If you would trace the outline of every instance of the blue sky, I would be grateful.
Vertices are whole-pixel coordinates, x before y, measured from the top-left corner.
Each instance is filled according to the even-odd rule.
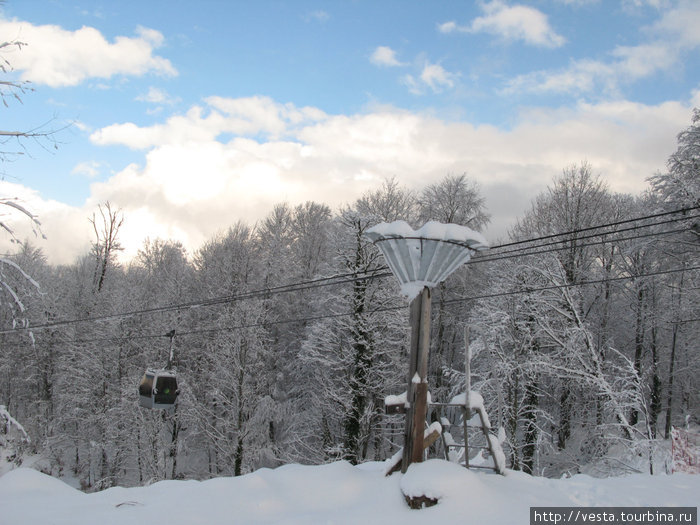
[[[133,2],[7,0],[2,9],[0,24],[3,41],[20,40],[28,44],[20,50],[4,48],[3,56],[15,69],[4,77],[31,80],[35,90],[3,110],[2,129],[63,129],[54,136],[59,145],[26,143],[26,154],[5,158],[1,195],[19,198],[41,218],[47,240],[36,241],[55,262],[68,262],[85,251],[90,241],[89,216],[106,200],[123,209],[125,256],[134,255],[145,236],[179,239],[191,250],[239,219],[252,223],[264,216],[277,201],[296,203],[312,198],[339,207],[392,177],[415,190],[450,173],[466,173],[480,184],[493,218],[487,235],[497,238],[564,167],[587,160],[614,191],[643,192],[646,177],[663,168],[678,133],[689,124],[692,108],[700,104],[700,3],[695,0],[569,0],[454,2],[383,1]],[[9,143],[3,151],[17,151],[17,145]]]

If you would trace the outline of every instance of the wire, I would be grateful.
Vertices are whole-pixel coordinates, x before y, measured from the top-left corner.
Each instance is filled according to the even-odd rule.
[[[511,291],[465,297],[445,301],[441,304],[446,306],[479,300],[510,296],[529,294],[538,292],[579,287],[610,282],[616,282],[676,273],[686,271],[695,271],[700,270],[700,266],[695,267],[667,269],[648,273],[594,280],[584,281],[577,283],[545,286]],[[221,327],[177,332],[177,336],[192,335],[207,333],[229,332],[239,330],[285,324],[302,323],[341,317],[349,317],[356,314],[353,312],[341,312],[343,313],[324,314],[313,316],[243,324],[229,327]],[[138,339],[146,339],[163,337],[163,334],[144,334],[142,335],[120,336],[103,338],[63,341],[65,343],[72,343],[77,344]],[[382,313],[408,309],[407,305],[376,308],[371,313]],[[681,322],[694,322],[698,319],[689,319]]]
[[[601,225],[586,227],[587,228],[576,229],[564,232],[546,235],[538,238],[521,240],[503,244],[492,247],[492,249],[500,249],[506,247],[522,244],[539,240],[546,240],[552,238],[584,232],[614,226],[655,218],[666,216],[674,214],[685,213],[693,210],[700,209],[700,206],[692,206],[694,207],[683,208],[649,215],[635,218],[622,220]]]
[[[472,259],[471,264],[491,262],[519,257],[524,257],[534,255],[538,255],[560,251],[569,250],[570,246],[564,246],[542,250],[533,250],[540,246],[534,246],[532,251],[525,252],[519,251],[514,253],[509,251],[504,255],[500,255],[492,257],[486,256]],[[639,239],[643,238],[667,235],[688,231],[688,228],[678,228],[680,229],[669,230],[661,232],[654,232],[632,236],[610,239],[604,239],[599,241],[578,245],[577,248],[585,248],[593,246],[608,244],[614,242],[616,243],[626,241]]]
[[[390,276],[392,272],[376,273],[387,266],[367,273],[372,275],[357,278],[358,272],[340,275],[353,275],[357,276],[343,279],[332,281],[337,276],[322,278],[305,282],[262,289],[237,295],[224,296],[211,299],[176,304],[105,315],[74,319],[54,321],[21,328],[0,331],[0,335],[21,331],[28,331],[88,322],[115,320],[144,314],[157,313],[225,304],[243,300],[266,297],[279,293],[286,293],[304,291],[309,289],[343,284],[360,280],[368,280]]]
[[[388,266],[384,265],[370,271],[360,272],[353,272],[260,289],[244,293],[144,309],[84,318],[54,321],[21,328],[0,331],[0,335],[63,326],[85,322],[106,321],[153,313],[158,313],[225,304],[249,299],[264,298],[280,293],[289,293],[365,280],[387,277],[391,275]],[[492,247],[491,251],[514,245],[550,239],[555,237],[614,226],[691,211],[700,208],[699,206],[639,217],[545,236]],[[560,247],[551,249],[525,252],[531,250],[570,241],[567,239],[520,249],[507,251],[502,255],[474,257],[470,264],[490,262],[521,256],[543,254],[566,249],[569,247]],[[656,232],[644,235],[596,242],[588,244],[579,245],[580,248],[611,242],[618,242],[650,236],[670,234],[687,230],[685,228],[663,232]],[[590,235],[578,238],[583,239],[614,234],[620,232],[649,227],[685,219],[681,218],[627,228],[621,230]]]
[[[638,225],[611,231],[586,235],[578,237],[574,239],[564,239],[550,242],[530,247],[521,248],[514,250],[509,250],[503,253],[516,253],[522,250],[537,248],[575,241],[585,240],[590,238],[601,237],[649,227],[658,226],[675,222],[683,221],[689,219],[700,218],[700,214],[690,217],[674,218],[663,221],[659,221],[652,224]],[[689,228],[683,228],[683,230],[687,230]]]
[[[695,267],[683,268],[677,268],[627,276],[613,277],[595,280],[583,281],[575,283],[556,285],[552,285],[534,288],[529,288],[525,290],[520,290],[462,298],[444,301],[445,305],[455,304],[470,301],[508,296],[561,289],[572,288],[589,285],[623,281],[656,276],[687,271],[693,271],[700,270],[700,266]]]

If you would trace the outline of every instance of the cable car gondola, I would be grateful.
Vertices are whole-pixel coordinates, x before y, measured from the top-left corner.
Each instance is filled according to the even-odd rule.
[[[173,408],[179,393],[177,385],[177,378],[175,372],[171,370],[155,370],[149,369],[144,374],[139,385],[139,402],[140,406],[151,409],[168,409]]]
[[[166,368],[162,369],[147,369],[142,378],[139,385],[139,402],[140,406],[150,409],[169,409],[174,408],[179,392],[177,382],[176,372],[171,368],[174,355],[174,344],[175,330],[173,330],[163,336],[170,338],[170,350]]]

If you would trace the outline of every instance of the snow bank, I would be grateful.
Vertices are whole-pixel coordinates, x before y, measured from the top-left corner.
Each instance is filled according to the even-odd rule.
[[[506,477],[486,471],[471,471],[441,460],[432,460],[410,466],[408,473],[384,477],[384,463],[369,463],[354,467],[344,461],[321,466],[288,465],[274,470],[264,469],[236,478],[219,478],[206,481],[163,481],[147,487],[127,488],[116,487],[98,493],[84,494],[55,479],[30,469],[18,469],[0,477],[0,523],[11,525],[130,525],[136,523],[165,523],[169,525],[280,524],[332,523],[337,524],[373,524],[478,523],[484,525],[496,525],[529,522],[529,506],[696,506],[700,487],[700,476],[678,474],[671,476],[634,475],[622,478],[597,479],[582,475],[560,480],[534,478],[522,473],[510,471]],[[402,493],[424,495],[439,499],[438,505],[422,510],[409,510]]]
[[[448,504],[452,498],[463,499],[467,493],[472,494],[476,497],[490,497],[484,489],[484,485],[479,480],[479,475],[455,463],[451,463],[441,460],[429,460],[422,463],[415,463],[410,465],[406,473],[401,479],[400,486],[404,496],[415,497],[425,496],[429,498],[438,500],[443,504]]]

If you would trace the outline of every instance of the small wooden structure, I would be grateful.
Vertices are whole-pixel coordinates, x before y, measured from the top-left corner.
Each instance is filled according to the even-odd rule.
[[[478,414],[480,422],[478,426],[482,431],[486,441],[486,447],[470,447],[474,448],[485,448],[491,455],[494,465],[493,469],[500,474],[505,474],[505,460],[501,446],[497,437],[493,435],[490,421],[484,407],[483,399],[478,393],[471,391],[471,371],[470,367],[471,355],[469,347],[469,331],[467,327],[464,334],[465,342],[465,394],[457,396],[447,403],[428,402],[427,406],[440,412],[444,409],[452,408],[458,410],[461,416],[463,437],[463,443],[456,443],[446,427],[450,424],[443,421],[439,424],[434,423],[423,432],[423,450],[429,448],[441,437],[446,461],[451,459],[449,448],[463,449],[463,453],[465,467],[470,468],[468,429],[477,425],[469,425],[473,415]],[[407,414],[407,395],[405,393],[398,396],[388,396],[385,400],[385,414]],[[400,458],[395,456],[386,473],[386,476],[398,471],[401,466]],[[486,468],[481,466],[475,466],[479,468]]]

